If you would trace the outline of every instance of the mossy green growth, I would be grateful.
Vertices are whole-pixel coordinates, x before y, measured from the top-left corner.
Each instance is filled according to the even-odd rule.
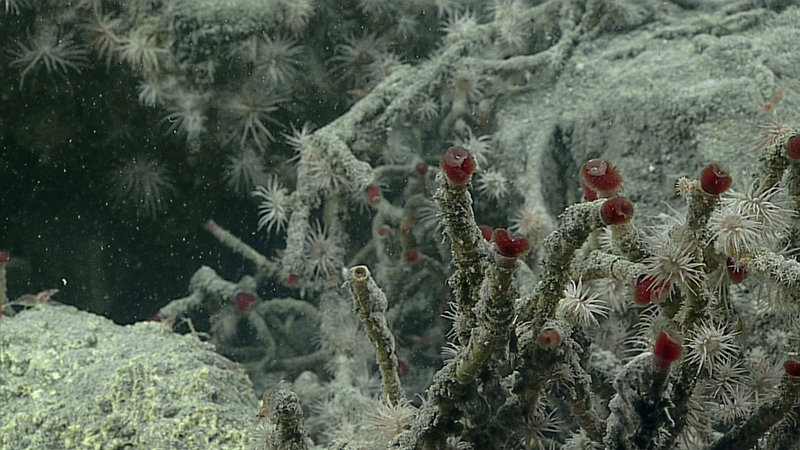
[[[44,306],[4,318],[0,338],[0,431],[0,448],[99,448],[186,448],[244,448],[258,408],[258,403],[247,375],[195,337],[175,335],[162,323],[142,323],[120,327],[107,319],[66,306]]]

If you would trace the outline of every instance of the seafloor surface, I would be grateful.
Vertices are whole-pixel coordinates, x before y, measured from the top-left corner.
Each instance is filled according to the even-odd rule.
[[[346,268],[365,263],[388,298],[386,317],[396,340],[399,377],[410,400],[423,393],[453,347],[447,309],[454,296],[445,280],[454,272],[448,240],[443,242],[434,195],[440,158],[452,143],[470,148],[478,164],[470,189],[478,224],[514,228],[534,244],[513,284],[521,299],[531,295],[541,274],[542,242],[566,207],[581,200],[579,168],[590,157],[613,162],[624,178],[622,192],[636,207],[634,224],[646,234],[650,225],[684,214],[687,205],[674,188],[678,177],[695,177],[709,162],[725,163],[741,192],[760,170],[756,145],[764,129],[786,131],[799,121],[800,9],[795,2],[429,1],[82,1],[74,2],[2,0],[0,4],[0,100],[0,250],[10,250],[10,260],[0,263],[7,299],[0,325],[0,441],[2,448],[239,448],[246,444],[269,448],[275,434],[254,399],[278,385],[296,391],[305,416],[306,444],[339,448],[381,448],[410,426],[416,410],[385,411],[373,351],[342,284]],[[729,293],[737,312],[736,372],[744,381],[734,385],[738,405],[713,387],[693,404],[691,420],[674,445],[689,449],[712,442],[777,394],[781,361],[798,353],[797,310],[764,307],[763,282],[754,278]],[[615,309],[586,334],[594,363],[611,379],[633,355],[650,350],[654,337],[642,329],[647,317],[615,304],[610,291],[600,297]],[[509,432],[507,448],[580,448],[588,437],[554,392],[516,432]],[[31,306],[34,293],[59,288],[51,300],[104,316],[120,324],[156,319],[159,323],[124,326],[63,306]],[[462,444],[480,445],[479,439],[465,431]]]

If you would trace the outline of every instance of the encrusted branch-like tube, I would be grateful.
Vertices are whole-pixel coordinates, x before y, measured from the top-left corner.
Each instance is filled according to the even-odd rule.
[[[372,278],[369,269],[361,264],[350,269],[347,278],[354,301],[354,309],[364,324],[369,338],[375,348],[377,361],[382,375],[383,390],[392,406],[396,406],[405,400],[397,370],[398,362],[395,352],[395,340],[384,317],[388,302],[385,295]]]
[[[702,263],[704,259],[702,253],[703,246],[704,248],[706,227],[709,219],[718,202],[718,195],[711,195],[704,191],[697,182],[690,182],[692,187],[690,194],[690,201],[685,226],[673,229],[670,234],[670,239],[684,241],[694,261]],[[705,309],[709,300],[703,278],[699,277],[693,281],[689,276],[686,283],[686,288],[682,291],[685,299],[682,308],[682,319],[680,324],[683,332],[688,333],[693,330],[696,324],[706,313]]]
[[[756,273],[765,278],[769,279],[774,283],[782,287],[788,296],[796,302],[800,304],[800,262],[769,250],[765,249],[760,249],[742,259],[742,263],[746,265],[749,271]]]
[[[674,228],[668,238],[683,241],[691,253],[692,261],[705,264],[702,250],[705,246],[707,222],[718,203],[719,196],[727,187],[716,186],[708,180],[730,178],[729,174],[715,165],[709,165],[701,174],[701,181],[678,181],[690,199],[685,225]],[[697,365],[684,362],[679,371],[678,379],[672,386],[670,395],[673,403],[670,409],[670,415],[674,420],[669,423],[665,433],[670,436],[657,448],[670,448],[686,423],[690,398],[697,382]],[[704,274],[695,278],[687,277],[685,289],[682,290],[683,300],[680,311],[676,317],[681,332],[690,337],[695,331],[697,325],[708,313],[707,307],[714,295],[707,289]],[[729,185],[730,181],[724,184]]]
[[[789,450],[796,449],[795,443],[800,442],[800,429],[797,425],[795,418],[800,416],[800,401],[776,424],[770,431],[765,448],[777,450]]]
[[[513,290],[511,286],[514,271],[517,265],[517,258],[506,257],[495,253],[495,263],[490,268],[485,282],[486,294],[480,308],[479,325],[473,329],[463,358],[457,359],[455,374],[456,381],[462,384],[470,382],[482,366],[489,355],[495,348],[502,337],[507,335],[513,315]]]
[[[627,283],[631,285],[635,283],[637,277],[645,271],[645,266],[641,263],[632,262],[622,256],[609,254],[599,250],[594,250],[585,258],[579,260],[575,260],[572,267],[577,276],[585,281],[601,278],[610,278],[620,282]]]
[[[780,387],[778,397],[772,401],[761,405],[747,420],[728,432],[706,450],[727,450],[753,448],[757,443],[760,437],[787,414],[793,407],[797,406],[800,399],[800,377],[795,377],[788,375],[784,375]]]
[[[207,266],[201,266],[193,275],[190,281],[189,286],[190,295],[185,297],[173,300],[158,311],[157,316],[163,318],[172,320],[180,316],[189,311],[199,308],[204,305],[213,310],[220,308],[222,300],[231,298],[237,290],[237,284],[233,283],[222,278],[211,268]],[[249,281],[253,281],[251,277]]]
[[[652,354],[643,353],[625,365],[614,381],[615,394],[609,404],[610,415],[607,420],[607,428],[604,441],[606,448],[633,450],[647,447],[658,438],[661,424],[668,423],[670,419],[668,414],[669,398],[664,390],[667,372],[656,364]]]
[[[269,441],[266,448],[271,448],[291,450],[307,450],[309,438],[302,427],[303,410],[295,393],[285,389],[281,389],[271,394],[271,411],[269,411],[269,417],[275,424],[274,432],[269,435]]]
[[[665,329],[658,336],[652,354],[643,353],[624,366],[614,381],[615,394],[609,403],[610,414],[607,421],[607,432],[604,440],[606,448],[629,449],[649,448],[663,442],[665,434],[666,424],[672,424],[668,411],[671,402],[666,388],[671,365],[680,358],[682,351],[682,336],[670,329]]]
[[[483,278],[485,249],[481,249],[482,238],[472,210],[472,199],[468,190],[468,182],[457,186],[447,182],[444,176],[440,173],[438,179],[440,187],[434,196],[442,215],[442,227],[452,246],[453,264],[456,269],[448,281],[453,293],[458,312],[463,318],[462,323],[466,325],[460,329],[456,330],[458,339],[461,344],[466,345],[470,338],[470,329],[478,322],[472,309],[478,301],[478,292]]]
[[[564,400],[569,406],[571,411],[574,416],[576,421],[586,433],[591,440],[598,443],[602,443],[604,433],[606,425],[604,420],[599,417],[593,406],[596,400],[594,392],[591,386],[592,382],[592,378],[584,369],[574,348],[570,348],[564,353],[569,362],[573,383],[565,393]]]
[[[262,254],[245,243],[240,239],[225,229],[221,227],[213,220],[208,220],[203,227],[222,243],[228,247],[234,252],[239,254],[253,263],[258,271],[263,270],[268,267],[268,259]]]
[[[584,243],[592,231],[605,225],[601,218],[600,211],[606,200],[602,199],[596,201],[571,205],[561,216],[562,225],[546,237],[544,244],[544,252],[545,258],[542,263],[544,272],[533,297],[527,301],[520,312],[519,323],[531,320],[536,316],[534,327],[539,328],[548,320],[554,317],[555,309],[562,295],[563,290],[569,278],[568,270],[575,253]]]

